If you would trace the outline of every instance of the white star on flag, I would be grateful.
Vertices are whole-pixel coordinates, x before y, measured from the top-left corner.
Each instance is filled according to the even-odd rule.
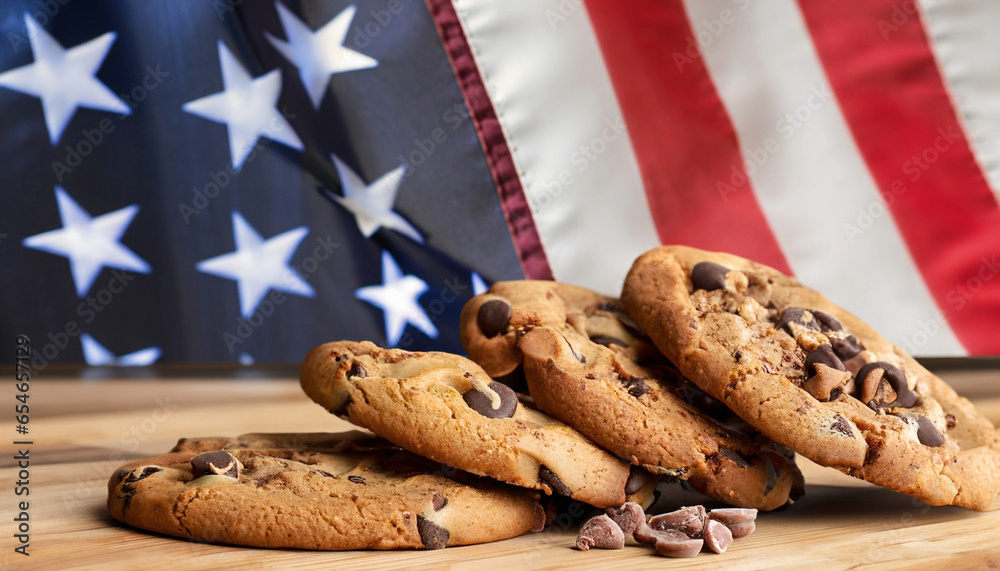
[[[68,258],[78,297],[84,297],[103,267],[115,268],[150,274],[151,266],[119,241],[139,209],[138,205],[133,205],[93,218],[70,197],[61,186],[55,186],[58,210],[64,227],[24,238],[22,244],[26,247],[43,251]]]
[[[303,226],[284,232],[266,240],[247,222],[239,212],[233,211],[232,218],[234,231],[235,251],[198,262],[195,267],[198,271],[237,281],[241,312],[244,318],[249,318],[270,289],[278,290],[310,298],[315,296],[313,288],[296,272],[289,265],[289,261],[300,243],[309,232],[309,227]]]
[[[35,59],[34,63],[19,67],[0,74],[0,86],[39,97],[41,101],[46,125],[52,146],[57,143],[77,108],[81,107],[115,112],[127,115],[131,113],[130,107],[97,78],[96,75],[117,35],[112,31],[67,50],[47,32],[27,11],[24,18],[33,55]]]
[[[319,108],[331,76],[339,73],[376,67],[379,63],[375,59],[360,53],[344,45],[347,33],[357,8],[353,5],[347,7],[334,18],[315,32],[283,5],[276,1],[276,6],[287,40],[280,39],[265,31],[265,35],[272,45],[289,61],[298,68],[303,83],[315,108]]]
[[[88,365],[95,366],[111,365],[116,366],[148,366],[158,360],[161,355],[161,349],[157,346],[150,347],[117,357],[88,334],[84,333],[80,336],[85,360]]]
[[[471,280],[473,289],[473,296],[481,294],[487,292],[489,288],[481,276],[476,272],[472,272],[471,276]]]
[[[227,129],[232,163],[235,170],[239,170],[260,137],[265,137],[300,151],[304,149],[304,145],[287,120],[275,107],[281,92],[282,81],[280,68],[273,70],[255,79],[243,67],[222,41],[218,41],[218,49],[224,90],[186,103],[182,107],[184,111],[226,125]]]
[[[385,174],[369,185],[365,184],[361,178],[335,155],[331,156],[343,186],[343,196],[330,193],[338,203],[354,215],[360,231],[366,238],[370,237],[381,227],[392,229],[420,243],[424,242],[422,235],[404,218],[392,210],[405,169],[405,164]]]
[[[387,343],[394,347],[399,341],[408,322],[431,338],[437,338],[438,332],[435,326],[419,304],[418,299],[428,288],[427,283],[413,275],[404,275],[394,259],[388,251],[382,251],[382,265],[383,281],[382,285],[360,287],[355,292],[355,297],[381,308],[384,313]]]

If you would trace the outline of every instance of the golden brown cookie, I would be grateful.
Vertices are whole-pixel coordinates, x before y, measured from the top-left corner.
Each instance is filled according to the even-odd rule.
[[[981,510],[988,508],[1000,490],[1000,436],[992,423],[936,376],[851,314],[779,271],[739,257],[678,246],[664,246],[645,253],[635,262],[625,282],[622,298],[626,310],[681,372],[767,436],[818,463],[914,497],[932,505],[952,505]]]
[[[731,505],[770,510],[789,504],[803,494],[803,479],[790,454],[755,434],[743,434],[723,425],[734,414],[686,380],[635,327],[616,300],[578,286],[548,281],[495,282],[489,291],[470,300],[462,312],[461,335],[471,357],[496,376],[515,376],[520,368],[537,408],[571,425],[603,447],[653,473],[688,481],[696,490]]]
[[[470,472],[525,487],[562,494],[598,507],[621,505],[624,501],[629,466],[568,426],[520,403],[512,389],[493,381],[478,365],[463,357],[445,353],[382,349],[371,343],[343,341],[321,345],[309,353],[300,370],[302,388],[315,401],[331,411],[415,453]]]
[[[184,439],[168,455],[131,462],[118,470],[109,481],[108,508],[113,518],[137,528],[200,541],[260,547],[335,550],[423,548],[430,549],[495,541],[542,529],[544,514],[536,493],[454,470],[442,471],[440,466],[372,437],[353,432],[340,434],[259,434],[230,438]]]

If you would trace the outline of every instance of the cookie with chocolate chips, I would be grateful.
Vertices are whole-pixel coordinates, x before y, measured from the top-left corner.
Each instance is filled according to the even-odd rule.
[[[495,377],[523,377],[537,408],[567,423],[603,447],[634,464],[634,474],[650,473],[687,481],[698,491],[730,505],[770,510],[789,504],[800,496],[805,485],[791,455],[755,433],[741,433],[726,421],[737,420],[731,411],[682,377],[622,310],[618,301],[581,287],[549,281],[496,282],[489,291],[471,299],[464,308],[461,323],[462,338],[472,358]]]
[[[259,547],[328,550],[369,549],[433,549],[501,540],[543,528],[545,515],[536,493],[440,466],[368,435],[355,432],[338,434],[257,434],[231,438],[184,439],[167,455],[132,462],[117,470],[109,482],[108,510],[114,519],[141,529],[199,541]]]
[[[568,426],[533,409],[523,406],[512,389],[491,379],[479,366],[464,357],[440,352],[412,352],[396,349],[382,349],[371,343],[343,341],[321,345],[308,354],[300,370],[301,385],[307,394],[323,407],[408,450],[444,464],[520,486],[561,494],[602,508],[624,503],[629,466]]]
[[[820,464],[911,496],[932,505],[953,505],[980,510],[988,509],[1000,489],[1000,434],[992,423],[936,376],[854,316],[794,279],[768,267],[736,256],[677,246],[662,246],[639,257],[628,274],[621,299],[627,311],[682,373],[769,437]]]

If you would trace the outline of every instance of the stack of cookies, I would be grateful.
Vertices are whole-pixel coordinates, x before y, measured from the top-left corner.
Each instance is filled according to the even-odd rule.
[[[649,507],[660,481],[683,481],[715,501],[746,510],[773,510],[794,503],[805,490],[793,453],[932,504],[986,510],[1000,490],[1000,432],[969,403],[897,347],[816,292],[773,269],[735,256],[667,245],[642,255],[632,267],[619,300],[568,284],[543,281],[502,282],[468,302],[461,315],[461,339],[470,356],[380,348],[369,342],[329,342],[308,353],[300,374],[303,390],[325,409],[375,433],[256,435],[181,441],[170,454],[125,465],[108,482],[111,516],[130,525],[179,537],[252,546],[339,549],[437,548],[499,540],[542,529],[552,514],[551,499],[564,496],[598,508]],[[237,506],[253,505],[260,516],[249,522]]]

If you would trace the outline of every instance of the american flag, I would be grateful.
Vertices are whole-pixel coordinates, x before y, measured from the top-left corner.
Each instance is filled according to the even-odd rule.
[[[0,163],[4,177],[0,253],[4,277],[0,327],[6,337],[30,336],[40,370],[52,361],[136,366],[156,362],[284,362],[300,360],[309,348],[332,339],[370,339],[382,345],[461,352],[456,325],[463,302],[498,279],[552,278],[616,294],[634,257],[663,242],[742,254],[793,274],[864,319],[910,352],[922,355],[1000,355],[1000,167],[1000,5],[962,0],[801,2],[734,0],[370,0],[183,0],[178,2],[14,0],[0,6]]]

